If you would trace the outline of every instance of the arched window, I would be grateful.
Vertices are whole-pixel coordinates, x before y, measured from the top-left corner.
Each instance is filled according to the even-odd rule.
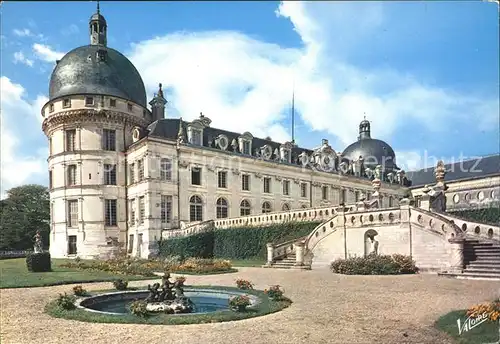
[[[203,219],[202,213],[203,209],[202,202],[201,198],[198,196],[192,196],[190,199],[190,221],[202,221]]]
[[[290,211],[290,205],[288,203],[284,203],[282,206],[282,210],[285,211]]]
[[[393,207],[393,197],[391,196],[389,196],[389,202],[388,200],[389,204],[388,206],[390,207]]]
[[[264,203],[263,201],[262,208],[262,213],[267,213],[271,212],[272,208],[271,209],[271,204],[269,202],[265,201]]]
[[[242,200],[240,204],[240,215],[242,216],[246,216],[251,214],[251,206],[249,201],[247,200]]]
[[[216,206],[216,216],[218,219],[221,218],[227,218],[228,216],[228,204],[227,200],[221,197],[222,198],[217,199]]]

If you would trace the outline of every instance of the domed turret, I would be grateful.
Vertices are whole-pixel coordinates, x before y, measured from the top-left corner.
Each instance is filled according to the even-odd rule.
[[[100,14],[99,7],[97,11],[91,18],[89,23],[91,44],[77,48],[69,52],[58,62],[51,76],[49,90],[49,100],[72,95],[92,95],[115,96],[135,103],[144,107],[147,106],[145,89],[143,81],[139,73],[132,63],[123,55],[119,52],[106,46],[107,25],[105,18]]]
[[[358,141],[348,146],[343,152],[342,156],[343,158],[351,161],[355,161],[362,157],[363,159],[364,167],[374,169],[377,165],[381,165],[384,170],[392,170],[397,168],[396,163],[396,159],[394,151],[390,145],[381,140],[371,138],[370,127],[370,122],[365,119],[359,124],[359,134]]]

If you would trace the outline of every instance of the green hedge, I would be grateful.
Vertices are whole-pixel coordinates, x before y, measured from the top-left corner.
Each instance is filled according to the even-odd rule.
[[[26,258],[26,264],[29,272],[47,272],[51,271],[51,257],[49,252],[42,252],[40,253],[29,253]]]
[[[482,223],[498,225],[500,217],[500,206],[493,206],[487,208],[479,209],[475,209],[456,211],[449,211],[449,215],[450,214],[457,217],[465,219],[463,220],[476,221]]]
[[[295,221],[263,227],[239,227],[224,229],[220,229],[209,232],[194,235],[182,238],[176,238],[160,241],[160,255],[165,257],[177,255],[184,257],[218,258],[235,259],[266,258],[266,244],[270,242],[279,243],[298,238],[309,234],[321,222],[295,222]]]

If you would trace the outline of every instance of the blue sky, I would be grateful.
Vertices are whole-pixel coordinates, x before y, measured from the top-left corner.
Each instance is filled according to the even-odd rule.
[[[262,2],[101,2],[101,11],[108,23],[108,45],[122,52],[131,59],[141,73],[150,96],[160,81],[165,85],[170,103],[168,116],[192,119],[201,111],[213,120],[212,126],[238,131],[247,131],[281,141],[290,139],[290,105],[293,88],[296,96],[296,139],[302,147],[317,147],[323,138],[328,138],[333,148],[339,152],[356,139],[358,124],[365,114],[372,123],[372,136],[387,141],[396,151],[399,165],[407,169],[429,165],[428,156],[449,159],[499,153],[499,87],[498,4],[478,1],[458,2],[285,2]],[[1,7],[2,147],[2,190],[28,182],[47,183],[47,140],[41,130],[39,109],[47,99],[49,78],[56,59],[75,47],[88,44],[88,19],[95,10],[95,2],[4,2]]]

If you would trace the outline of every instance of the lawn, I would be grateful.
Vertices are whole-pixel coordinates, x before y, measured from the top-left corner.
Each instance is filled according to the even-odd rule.
[[[262,259],[248,259],[246,260],[231,260],[232,265],[235,267],[260,267],[265,264],[266,264],[266,261]]]
[[[52,259],[52,271],[35,273],[27,270],[25,257],[17,259],[10,259],[0,260],[0,289],[7,288],[34,287],[65,284],[95,282],[108,281],[120,278],[130,280],[139,280],[152,279],[152,277],[136,276],[128,276],[113,274],[101,271],[87,271],[61,267],[60,265],[68,261],[63,259]]]
[[[436,327],[452,336],[458,343],[463,344],[498,343],[500,334],[499,329],[500,324],[497,322],[487,321],[469,330],[459,334],[457,319],[460,319],[462,324],[467,319],[466,310],[460,310],[451,312],[439,318],[436,323]]]

